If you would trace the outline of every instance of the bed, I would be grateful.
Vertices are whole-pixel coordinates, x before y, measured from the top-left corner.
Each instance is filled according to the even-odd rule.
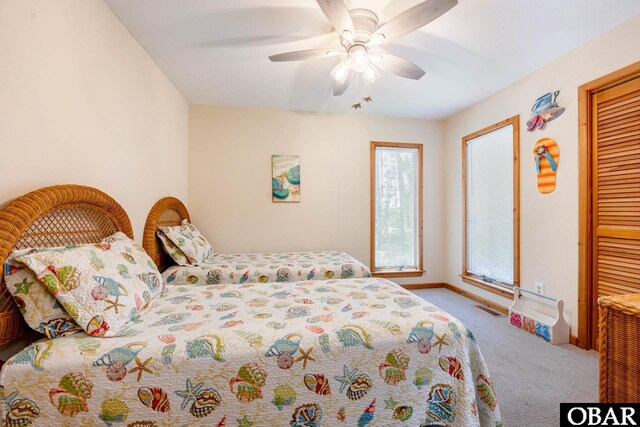
[[[143,246],[163,273],[166,282],[173,285],[206,284],[232,284],[255,283],[292,282],[311,280],[322,280],[372,277],[369,268],[346,253],[336,251],[232,254],[214,253],[204,265],[194,266],[179,266],[166,254],[156,233],[159,227],[179,225],[184,219],[190,221],[188,210],[181,201],[171,196],[160,200],[152,207],[146,222]]]
[[[0,414],[4,425],[124,425],[132,427],[186,425],[226,426],[280,426],[363,425],[500,426],[500,412],[489,373],[472,333],[455,318],[386,279],[375,278],[285,283],[193,286],[169,286],[142,317],[133,321],[127,335],[109,338],[94,337],[82,332],[58,338],[37,340],[9,359],[0,370],[1,397]],[[0,230],[6,230],[21,217],[26,218],[0,239],[0,256],[6,257],[9,249],[32,241],[33,236],[46,235],[56,244],[96,242],[115,230],[131,230],[123,210],[112,207],[117,214],[112,216],[102,203],[115,201],[107,197],[74,197],[77,189],[67,190],[67,186],[49,197],[46,207],[28,208],[47,196],[48,188],[19,199],[24,209],[16,210],[15,202],[0,212]],[[81,212],[83,218],[69,223],[68,218]],[[92,189],[91,195],[105,194]]]

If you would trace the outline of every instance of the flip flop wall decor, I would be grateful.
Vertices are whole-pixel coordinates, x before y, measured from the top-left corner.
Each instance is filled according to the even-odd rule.
[[[558,145],[553,139],[547,138],[543,138],[538,140],[534,147],[534,157],[537,173],[538,189],[540,193],[545,194],[551,193],[555,190],[557,169],[559,164],[560,153]]]
[[[559,91],[554,91],[556,92],[546,94],[538,98],[535,102],[531,110],[533,114],[527,123],[527,129],[530,133],[536,129],[543,130],[546,126],[547,123],[562,115],[565,110],[565,107],[559,107],[556,101],[557,96],[559,95]]]

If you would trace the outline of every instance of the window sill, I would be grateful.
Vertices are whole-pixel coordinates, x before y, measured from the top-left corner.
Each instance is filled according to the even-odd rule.
[[[494,284],[486,282],[475,276],[462,274],[460,276],[463,282],[470,284],[485,290],[492,293],[502,296],[506,298],[513,299],[513,290],[504,286]],[[514,284],[514,286],[518,286],[518,284]]]
[[[423,275],[424,271],[422,270],[405,270],[401,271],[393,270],[378,270],[376,271],[372,271],[372,276],[375,277],[389,278],[390,277],[419,277]]]

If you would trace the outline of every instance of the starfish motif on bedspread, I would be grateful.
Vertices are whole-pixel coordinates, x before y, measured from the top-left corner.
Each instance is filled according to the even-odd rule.
[[[397,405],[398,402],[392,397],[390,397],[384,401],[385,405],[385,409],[387,409],[394,410]]]
[[[33,282],[28,282],[26,278],[23,281],[16,284],[15,285],[16,290],[16,294],[25,294],[25,295],[29,294],[29,288],[35,283]]]
[[[445,333],[441,335],[435,334],[436,341],[433,345],[434,349],[437,345],[440,353],[442,350],[442,345],[447,346],[450,344],[445,340],[447,333]]]
[[[183,401],[181,405],[181,410],[183,410],[187,407],[190,402],[195,401],[197,395],[203,387],[204,382],[197,383],[194,387],[190,379],[187,379],[186,382],[185,390],[176,390],[175,393],[179,396],[183,398]]]
[[[119,308],[117,307],[124,307],[125,305],[119,303],[119,298],[120,297],[116,296],[115,300],[112,300],[106,299],[105,302],[106,303],[105,312],[111,309],[115,309],[114,310],[117,315],[119,312]]]
[[[306,351],[301,348],[300,349],[301,356],[294,361],[297,362],[302,361],[303,363],[303,369],[307,369],[306,368],[308,361],[315,361],[317,360],[310,356],[310,354],[313,350],[313,346],[307,350]]]
[[[244,417],[242,419],[238,419],[236,420],[238,423],[238,427],[252,427],[254,423],[248,420],[247,416],[245,414]]]
[[[150,357],[143,362],[141,362],[137,355],[134,359],[136,366],[129,371],[131,373],[137,372],[138,373],[137,378],[137,382],[140,382],[141,378],[142,378],[143,372],[147,372],[151,374],[153,374],[153,372],[147,367],[147,363],[148,365],[152,359],[152,357]]]
[[[357,368],[352,369],[350,372],[345,364],[343,367],[343,375],[341,376],[336,376],[334,377],[337,381],[341,383],[340,391],[338,392],[342,393],[346,387],[350,385],[352,382],[357,372]]]

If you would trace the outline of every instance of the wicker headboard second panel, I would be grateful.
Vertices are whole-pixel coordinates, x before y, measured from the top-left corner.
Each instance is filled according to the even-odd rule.
[[[185,205],[178,199],[174,197],[165,197],[156,202],[152,208],[148,216],[145,224],[143,240],[143,247],[158,267],[161,272],[175,263],[164,250],[161,242],[156,233],[158,227],[169,226],[178,226],[185,219],[190,222],[190,218],[189,213]]]
[[[97,243],[118,231],[123,232],[132,239],[133,233],[129,217],[120,204],[105,193],[95,188],[78,185],[57,185],[36,190],[14,200],[0,210],[0,260],[2,264],[14,249],[64,246],[64,245]],[[0,334],[0,344],[5,344],[19,337],[27,328],[16,304],[4,283],[4,278],[0,276]]]

